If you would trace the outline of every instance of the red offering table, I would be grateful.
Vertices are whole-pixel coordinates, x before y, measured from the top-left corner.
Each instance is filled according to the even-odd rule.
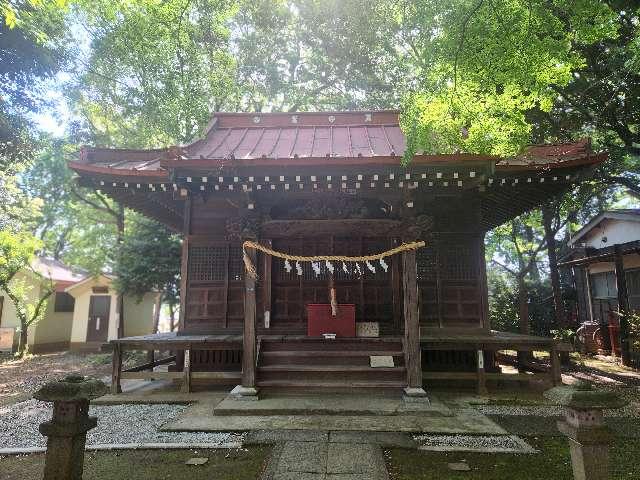
[[[333,316],[331,312],[331,304],[307,304],[308,320],[308,336],[316,337],[326,333],[335,333],[337,337],[356,337],[355,318],[355,304],[339,304],[337,315]]]

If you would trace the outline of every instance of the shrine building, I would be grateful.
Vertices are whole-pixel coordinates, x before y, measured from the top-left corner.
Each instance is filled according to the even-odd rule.
[[[418,153],[406,167],[401,163],[407,143],[399,125],[397,110],[293,113],[216,113],[203,136],[187,145],[148,150],[85,147],[69,166],[79,175],[80,185],[99,190],[114,200],[164,224],[183,235],[179,332],[115,339],[113,389],[119,391],[121,378],[160,378],[149,369],[160,362],[172,362],[167,377],[182,379],[185,391],[195,382],[225,382],[236,386],[238,396],[253,396],[263,389],[295,389],[395,391],[409,397],[424,398],[429,386],[455,381],[472,381],[480,391],[500,374],[493,354],[499,350],[549,350],[552,357],[551,382],[559,383],[558,352],[568,347],[548,338],[490,330],[484,242],[485,232],[545,202],[576,184],[607,157],[604,153],[592,153],[590,141],[529,146],[521,155],[511,158],[462,153],[433,155]],[[176,355],[122,372],[122,351],[128,349],[174,351]],[[525,379],[536,375],[519,372]]]

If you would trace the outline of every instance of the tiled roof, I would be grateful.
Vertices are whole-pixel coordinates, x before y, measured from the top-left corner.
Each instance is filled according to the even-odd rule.
[[[66,287],[82,280],[86,277],[86,273],[72,269],[58,260],[42,257],[36,257],[33,261],[31,266],[33,270],[48,279],[51,279],[55,284],[56,291],[61,291]]]

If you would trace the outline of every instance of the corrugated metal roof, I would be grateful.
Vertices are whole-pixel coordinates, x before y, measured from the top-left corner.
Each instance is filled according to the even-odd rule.
[[[95,173],[140,176],[167,176],[167,166],[176,167],[183,161],[191,167],[201,160],[226,162],[236,160],[244,161],[246,165],[285,165],[298,164],[302,161],[309,165],[324,164],[328,158],[336,160],[330,164],[339,165],[341,159],[352,164],[360,159],[371,162],[397,164],[406,150],[406,139],[399,125],[399,112],[395,111],[355,112],[254,113],[216,113],[202,138],[184,146],[150,150],[83,148],[79,162],[71,162],[71,168]],[[461,155],[417,156],[416,162],[422,163],[450,161],[494,159],[497,167],[506,169],[527,167],[536,168],[590,157],[591,149],[588,139],[572,143],[532,145],[519,157],[504,159],[479,155]]]
[[[329,126],[245,128],[235,127],[217,129],[210,132],[206,139],[186,148],[183,152],[190,158],[225,159],[229,158],[246,159],[267,158],[271,159],[305,157],[368,157],[402,155],[406,147],[406,141],[398,125],[359,125],[357,126]]]

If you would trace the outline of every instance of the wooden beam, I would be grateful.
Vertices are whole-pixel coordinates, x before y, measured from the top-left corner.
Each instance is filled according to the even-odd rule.
[[[390,236],[403,234],[399,230],[401,227],[401,223],[395,220],[381,219],[342,219],[338,220],[274,220],[266,222],[261,226],[261,237],[273,238],[314,236],[320,233],[325,234],[328,232],[337,237],[351,235],[355,232],[366,232],[367,236]]]
[[[176,361],[176,355],[172,355],[161,359],[153,360],[150,362],[144,364],[129,368],[122,372],[138,372],[148,370],[152,370],[156,366],[172,363]],[[152,352],[155,350],[149,350]]]
[[[619,330],[621,351],[622,363],[626,366],[630,366],[629,324],[628,317],[630,311],[628,297],[628,292],[624,270],[623,255],[620,246],[616,244],[614,247],[614,257],[617,292],[619,319]]]
[[[242,371],[242,386],[246,388],[255,388],[256,384],[256,294],[255,290],[256,280],[249,275],[245,273],[244,321],[243,332],[243,348]],[[247,254],[252,263],[256,266],[257,253],[255,249],[248,249]]]
[[[122,372],[122,379],[154,380],[166,380],[181,379],[183,376],[183,372],[146,371],[140,371],[136,372]]]
[[[403,270],[404,312],[404,343],[407,374],[407,384],[408,388],[422,388],[422,375],[420,341],[420,331],[418,305],[417,276],[416,259],[415,250],[402,252]]]

